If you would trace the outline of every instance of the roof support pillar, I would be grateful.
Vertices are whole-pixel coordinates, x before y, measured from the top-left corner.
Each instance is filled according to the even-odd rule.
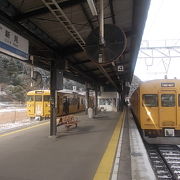
[[[122,112],[125,105],[125,96],[123,92],[121,92],[121,103],[120,101],[121,107],[120,109]]]
[[[50,126],[50,136],[56,136],[57,130],[57,125],[56,121],[58,109],[57,102],[57,91],[63,89],[63,78],[64,64],[66,63],[63,63],[64,61],[59,62],[59,59],[56,59],[56,61],[51,61],[51,79],[50,83],[51,101],[51,109]]]
[[[120,92],[118,92],[118,96],[117,105],[117,110],[120,111],[123,109],[122,104],[122,97]]]
[[[57,129],[56,120],[56,115],[57,117],[56,110],[56,98],[57,94],[56,89],[57,89],[56,86],[56,66],[54,61],[52,61],[51,64],[51,70],[50,74],[51,72],[50,86],[51,102],[51,110],[50,125],[50,136],[56,136]]]
[[[95,115],[97,115],[98,107],[98,87],[96,85],[95,90]]]
[[[86,114],[88,114],[88,109],[90,104],[89,100],[90,100],[89,96],[89,92],[88,83],[86,83],[86,99],[85,100],[86,104],[85,102],[86,108]]]

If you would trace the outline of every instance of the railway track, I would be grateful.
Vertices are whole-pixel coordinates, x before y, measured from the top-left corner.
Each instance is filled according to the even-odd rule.
[[[180,149],[178,146],[174,145],[148,145],[150,144],[146,145],[147,151],[153,168],[158,180],[179,180],[180,178]]]

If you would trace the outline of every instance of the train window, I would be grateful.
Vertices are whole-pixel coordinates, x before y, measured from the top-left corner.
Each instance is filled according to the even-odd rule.
[[[40,95],[36,95],[35,97],[35,101],[42,101],[42,96]]]
[[[34,101],[34,96],[32,95],[28,95],[26,99],[28,101]]]
[[[81,98],[81,103],[83,106],[84,103],[83,98]]]
[[[180,106],[180,93],[178,96],[178,106]]]
[[[143,102],[144,106],[151,107],[157,107],[158,105],[158,98],[157,94],[144,94],[143,97]]]
[[[68,101],[71,106],[72,104],[72,98],[68,98]]]
[[[50,96],[48,95],[44,95],[44,101],[50,101]]]
[[[112,100],[113,99],[109,98],[104,99],[106,98],[103,98],[99,99],[99,104],[102,105],[112,105]]]
[[[112,99],[108,98],[106,99],[107,105],[112,105]]]
[[[72,98],[71,101],[72,105],[76,105],[77,103],[77,99],[76,98]]]
[[[161,97],[161,106],[164,107],[174,107],[175,105],[175,94],[162,94]]]
[[[113,98],[113,105],[116,106],[116,98]]]
[[[102,98],[100,99],[99,100],[99,104],[102,105],[106,105],[106,99]]]

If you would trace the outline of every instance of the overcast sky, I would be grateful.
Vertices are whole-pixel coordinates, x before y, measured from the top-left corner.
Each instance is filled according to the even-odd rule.
[[[180,0],[151,0],[151,3],[145,28],[143,38],[143,40],[157,40],[176,39],[180,39]],[[147,61],[146,64],[144,59],[138,59],[136,64],[135,73],[142,81],[153,79],[164,78],[165,73],[165,69],[163,65],[163,63],[161,59],[153,61],[152,66],[147,67]],[[171,60],[170,65],[168,71],[168,78],[172,78],[176,77],[180,80],[180,59],[176,58]],[[167,62],[168,64],[168,59]]]

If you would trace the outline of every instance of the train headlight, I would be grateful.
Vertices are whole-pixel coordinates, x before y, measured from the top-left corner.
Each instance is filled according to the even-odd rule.
[[[31,107],[30,103],[28,106],[29,107]]]

